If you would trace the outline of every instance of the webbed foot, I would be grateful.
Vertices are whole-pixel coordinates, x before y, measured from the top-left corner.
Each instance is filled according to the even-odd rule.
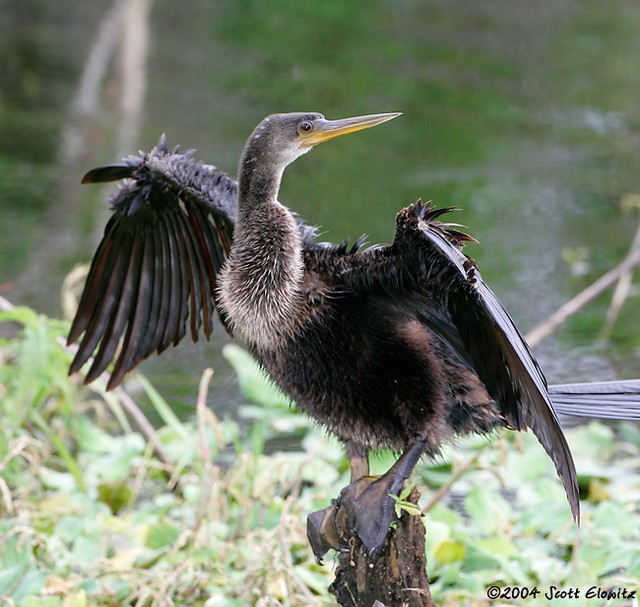
[[[426,440],[422,437],[417,437],[414,441],[390,469],[382,476],[376,479],[372,477],[365,477],[347,487],[348,492],[355,484],[361,487],[354,491],[352,500],[346,499],[343,490],[342,503],[348,513],[350,526],[357,534],[371,558],[377,557],[384,543],[395,516],[396,497],[400,494],[404,484],[411,474],[423,451]]]
[[[347,541],[355,532],[360,539],[370,558],[377,558],[384,543],[395,516],[396,500],[393,496],[398,496],[423,451],[426,439],[418,436],[393,466],[381,477],[364,476],[368,471],[365,457],[359,456],[349,457],[352,462],[352,470],[357,470],[363,476],[358,476],[346,487],[342,491],[338,499],[333,501],[330,507],[310,514],[307,518],[307,536],[318,564],[330,548],[342,551],[350,549]],[[355,459],[357,466],[353,465]]]
[[[343,498],[343,505],[347,509],[350,525],[362,542],[368,554],[372,559],[377,557],[384,543],[392,523],[396,519],[395,510],[396,501],[393,496],[397,496],[402,489],[405,478],[386,475],[379,478],[368,477],[369,485],[352,501]]]
[[[336,526],[336,519],[339,509],[338,500],[332,500],[331,506],[321,510],[313,512],[307,516],[307,537],[317,563],[321,565],[324,556],[328,550],[332,548],[339,551],[347,549]]]

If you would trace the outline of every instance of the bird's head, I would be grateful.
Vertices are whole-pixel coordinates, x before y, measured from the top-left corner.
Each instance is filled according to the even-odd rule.
[[[297,112],[270,115],[257,126],[248,140],[246,149],[255,157],[260,157],[263,161],[267,159],[282,169],[315,146],[336,137],[372,127],[397,117],[400,113],[385,113],[360,116],[335,120],[327,120],[321,113],[307,113]]]

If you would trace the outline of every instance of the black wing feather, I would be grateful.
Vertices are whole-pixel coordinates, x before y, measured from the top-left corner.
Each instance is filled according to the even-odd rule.
[[[198,245],[194,238],[192,226],[185,215],[179,214],[179,226],[187,261],[186,268],[186,274],[188,279],[191,308],[190,309],[190,322],[191,336],[194,342],[198,340],[198,332],[203,323],[203,316],[206,316],[208,307],[205,302],[207,297],[204,287],[208,276],[202,263],[202,256],[198,254],[196,248]]]
[[[163,269],[163,259],[164,253],[157,225],[148,227],[147,250],[151,256],[152,263],[149,269],[150,277],[150,292],[149,296],[150,304],[147,326],[140,339],[136,354],[135,365],[144,358],[146,352],[154,352],[157,347],[157,336],[158,328],[163,322],[162,309],[164,304],[166,308],[166,301],[163,301],[163,290],[166,280]]]
[[[361,280],[364,291],[371,292],[373,275],[377,275],[384,283],[381,287],[389,296],[394,292],[406,294],[413,292],[431,302],[427,308],[418,312],[424,322],[452,346],[462,361],[480,377],[490,394],[498,404],[507,423],[517,429],[531,428],[551,458],[562,481],[575,519],[579,519],[579,501],[577,480],[573,460],[548,394],[546,381],[528,346],[499,300],[482,279],[473,261],[461,252],[463,242],[473,239],[453,226],[439,222],[438,218],[450,209],[435,209],[420,201],[398,213],[396,234],[393,244],[385,249],[376,249],[359,261],[361,271],[353,272],[348,279],[353,289],[358,290],[357,282]],[[380,265],[379,271],[372,270],[372,262]]]
[[[160,352],[185,337],[188,321],[191,338],[196,340],[202,329],[207,338],[213,330],[212,318],[216,305],[216,279],[227,258],[233,237],[237,190],[235,181],[175,149],[170,152],[163,138],[151,153],[128,158],[124,164],[101,167],[88,172],[82,182],[89,183],[129,179],[112,200],[113,215],[107,224],[103,238],[95,254],[68,340],[80,344],[69,372],[77,372],[91,357],[95,356],[85,381],[90,383],[116,359],[108,388],[117,386],[128,371],[155,351]]]
[[[149,345],[147,351],[151,352],[156,351],[159,353],[167,347],[163,347],[164,337],[171,313],[172,275],[171,270],[172,266],[171,247],[165,223],[162,218],[158,223],[157,228],[154,232],[155,237],[159,242],[158,250],[160,251],[162,278],[160,308],[158,312],[157,320],[152,342]]]
[[[80,302],[78,312],[70,333],[69,343],[73,342],[71,336],[84,331],[84,335],[70,368],[70,372],[76,372],[91,356],[98,344],[108,342],[110,338],[110,328],[122,291],[131,254],[132,241],[127,234],[114,229],[113,242],[103,242],[99,252],[101,256],[94,258]],[[117,222],[110,222],[113,228],[117,228]]]
[[[72,323],[68,339],[70,343],[74,343],[87,328],[98,312],[97,303],[104,302],[106,292],[110,281],[104,278],[113,276],[113,266],[119,257],[113,251],[119,249],[123,235],[122,231],[117,231],[112,239],[103,238],[94,256],[90,270],[87,277],[77,312]],[[118,218],[112,217],[106,226],[105,233],[110,232],[113,224]]]
[[[126,302],[126,308],[123,312],[126,322],[126,332],[119,355],[115,363],[114,368],[106,388],[111,389],[119,384],[127,370],[131,368],[138,362],[140,354],[139,349],[142,337],[148,329],[148,321],[152,305],[150,296],[152,292],[153,268],[153,239],[146,234],[139,244],[139,251],[134,260],[132,256],[132,262],[138,264],[138,271],[133,270],[130,275],[135,273],[137,280],[133,282],[130,294],[130,302]],[[107,362],[114,357],[110,356]],[[149,231],[145,227],[145,232]]]
[[[117,298],[116,305],[109,318],[107,327],[104,333],[107,339],[102,339],[98,347],[97,353],[85,380],[89,382],[97,378],[116,355],[119,343],[119,337],[125,332],[131,311],[135,310],[137,294],[141,270],[143,242],[142,238],[133,238],[130,253],[123,266],[124,270],[121,280],[122,284],[120,294]]]
[[[118,181],[126,178],[131,177],[133,168],[128,164],[118,164],[114,165],[107,165],[88,171],[84,176],[81,182],[83,184],[109,182]]]
[[[116,386],[127,371],[155,351],[159,353],[172,344],[177,344],[185,334],[188,319],[191,337],[196,340],[202,329],[207,338],[213,330],[212,319],[215,310],[217,278],[230,253],[237,210],[237,183],[211,166],[194,161],[191,152],[181,153],[178,148],[170,149],[164,136],[150,153],[131,156],[122,163],[92,169],[83,177],[83,184],[129,179],[111,202],[114,214],[106,226],[103,238],[94,257],[89,274],[68,339],[68,343],[81,342],[69,371],[76,372],[90,359],[96,349],[99,360],[92,365],[91,378],[96,376],[107,368],[116,352],[115,344],[129,334],[117,364],[117,375],[109,383],[110,388]],[[141,235],[145,241],[143,274],[139,279],[129,260],[132,234]],[[316,229],[298,221],[302,243],[309,244],[315,239]],[[124,285],[130,285],[134,279],[139,292],[135,298],[130,294],[117,304]],[[144,321],[147,327],[128,328],[128,324]],[[153,251],[154,263],[148,261],[146,251]],[[226,319],[218,308],[220,319],[228,330]]]
[[[166,222],[172,248],[171,254],[173,287],[172,292],[172,305],[171,316],[175,317],[175,322],[170,324],[170,330],[166,334],[166,346],[177,344],[186,333],[186,324],[189,312],[188,303],[189,298],[188,267],[188,260],[183,240],[176,221],[172,220]]]

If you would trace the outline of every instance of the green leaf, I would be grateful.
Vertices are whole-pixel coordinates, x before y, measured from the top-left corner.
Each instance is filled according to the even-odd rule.
[[[187,430],[184,425],[175,414],[167,402],[142,374],[137,374],[137,378],[158,414],[165,424],[172,428],[178,434],[179,434],[186,443],[192,443],[193,437]]]
[[[66,595],[62,604],[62,607],[88,607],[87,593],[83,590],[78,590],[70,593]]]
[[[2,552],[0,552],[0,562],[3,569],[9,569],[16,565],[23,567],[29,564],[29,553],[27,548],[30,544],[23,544],[19,535],[16,534],[6,539],[2,542]]]
[[[476,545],[480,548],[494,555],[507,558],[519,553],[518,548],[510,541],[503,537],[492,537],[481,539],[476,542]]]
[[[622,422],[618,425],[618,430],[620,437],[623,441],[631,444],[640,449],[640,427],[634,422],[626,421]]]
[[[7,567],[0,571],[0,596],[9,596],[10,591],[13,589],[27,567],[21,564]]]
[[[75,560],[76,564],[84,570],[91,569],[91,564],[99,560],[103,555],[101,534],[97,532],[88,533],[84,533],[76,537],[73,543],[72,554]]]
[[[163,548],[172,544],[180,537],[180,531],[172,522],[165,518],[164,518],[159,521],[149,526],[145,543],[145,546],[152,549],[158,549]]]
[[[75,429],[79,448],[84,452],[97,454],[110,453],[117,449],[117,439],[106,432],[84,416],[78,416],[75,420]]]
[[[55,535],[64,542],[71,542],[83,532],[84,528],[84,523],[82,519],[76,516],[66,515],[61,517],[55,528]]]
[[[61,598],[56,596],[43,596],[40,595],[36,596],[30,596],[25,598],[19,603],[19,607],[86,607],[86,601],[83,605],[79,605],[63,603]]]
[[[12,309],[0,311],[0,323],[7,322],[13,322],[28,327],[32,327],[37,324],[38,314],[30,308],[22,306],[17,306]]]
[[[133,501],[134,496],[133,491],[129,485],[129,479],[125,480],[121,479],[98,484],[98,495],[100,500],[108,506],[114,515]]]
[[[251,607],[250,603],[238,599],[228,598],[221,595],[216,595],[211,597],[205,602],[204,607]]]
[[[304,566],[295,566],[295,572],[298,578],[310,589],[319,595],[325,592],[326,589],[332,581],[332,576],[325,568],[321,570],[317,569],[310,569]]]
[[[40,480],[42,482],[43,486],[49,489],[64,492],[69,492],[74,490],[77,486],[73,475],[67,472],[59,472],[43,466],[41,466],[38,471]]]
[[[619,504],[608,501],[604,501],[599,504],[593,516],[593,524],[596,529],[606,529],[610,527],[612,521],[615,521],[615,531],[618,532],[620,537],[630,538],[639,536],[640,532],[638,525],[638,517],[629,509]]]
[[[569,435],[569,440],[574,457],[587,457],[592,459],[607,460],[611,458],[615,453],[617,445],[615,435],[613,431],[610,427],[598,422],[592,422],[585,426],[574,428]]]
[[[497,491],[484,486],[473,487],[466,497],[464,503],[466,509],[471,516],[478,527],[485,532],[491,532],[505,526],[509,520],[511,515],[511,508],[509,504]]]
[[[109,452],[94,457],[85,467],[85,476],[93,481],[105,482],[123,480],[129,478],[134,464],[144,451],[145,446],[145,442],[143,438],[140,434],[134,433],[118,437],[114,441],[113,449]]]
[[[434,548],[434,555],[440,564],[444,564],[463,561],[465,557],[465,548],[462,543],[449,540],[443,540]]]
[[[22,572],[16,587],[11,589],[9,596],[15,601],[18,602],[30,595],[39,594],[44,586],[45,578],[44,574],[34,566],[30,566],[26,571]]]
[[[428,526],[428,534],[432,533],[432,527],[434,523],[441,523],[446,524],[447,527],[461,527],[465,525],[463,518],[456,512],[450,508],[439,502],[429,511],[427,521],[429,521]]]

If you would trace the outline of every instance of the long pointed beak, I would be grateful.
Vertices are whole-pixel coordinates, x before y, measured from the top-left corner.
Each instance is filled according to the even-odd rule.
[[[303,147],[311,147],[339,136],[351,133],[373,127],[400,116],[402,112],[393,112],[360,116],[335,120],[330,120],[322,119],[313,121],[313,130],[307,133],[301,134],[301,140],[300,145]]]

